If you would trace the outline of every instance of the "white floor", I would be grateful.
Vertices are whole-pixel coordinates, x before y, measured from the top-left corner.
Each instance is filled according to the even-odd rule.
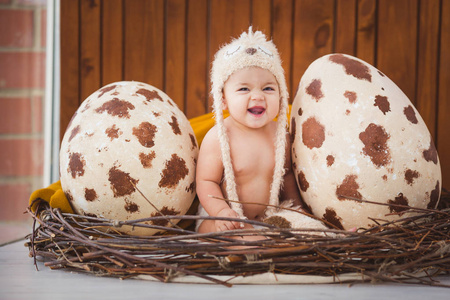
[[[178,299],[243,299],[247,300],[256,299],[347,299],[375,299],[379,300],[390,299],[398,300],[403,299],[419,299],[423,300],[430,299],[436,300],[443,299],[450,299],[450,288],[431,287],[419,285],[381,284],[355,284],[351,286],[347,284],[293,285],[236,285],[230,288],[217,285],[205,284],[185,284],[152,282],[143,280],[123,280],[69,272],[61,270],[51,270],[39,262],[37,271],[28,253],[28,249],[24,246],[25,240],[0,246],[0,299],[65,299],[159,299],[163,300]],[[450,275],[439,279],[442,283],[450,284]]]

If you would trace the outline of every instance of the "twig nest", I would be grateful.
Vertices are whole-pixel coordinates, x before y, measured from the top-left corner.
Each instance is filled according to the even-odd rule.
[[[138,82],[116,82],[103,87],[88,97],[77,110],[66,131],[61,145],[60,160],[61,185],[74,210],[79,214],[123,221],[163,215],[184,215],[195,197],[195,168],[198,151],[196,139],[188,120],[167,95],[153,86]],[[139,227],[121,226],[118,230],[133,235],[151,235],[159,230]],[[168,219],[146,224],[165,226],[170,225]]]
[[[416,109],[401,89],[384,74],[372,66],[357,58],[341,54],[331,54],[318,59],[310,65],[302,77],[292,108],[291,131],[293,163],[302,197],[316,216],[320,217],[344,229],[370,226],[374,224],[369,218],[394,219],[408,210],[408,206],[423,208],[435,208],[439,201],[441,189],[441,170],[437,151],[426,125]],[[354,199],[360,199],[387,204],[381,205],[362,203]]]

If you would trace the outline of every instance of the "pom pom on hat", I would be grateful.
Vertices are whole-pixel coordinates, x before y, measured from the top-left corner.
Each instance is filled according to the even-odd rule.
[[[216,54],[213,63],[211,73],[211,83],[212,81],[211,93],[213,97],[213,109],[217,125],[221,150],[222,160],[224,167],[224,177],[226,184],[226,197],[231,200],[239,200],[238,198],[234,173],[232,165],[229,142],[223,122],[223,88],[225,83],[232,74],[241,69],[249,67],[259,67],[270,71],[276,79],[279,86],[280,94],[280,109],[278,117],[278,125],[275,143],[275,166],[272,184],[271,185],[269,204],[274,205],[278,205],[278,197],[282,184],[285,171],[284,167],[285,161],[286,138],[288,103],[288,92],[280,57],[277,49],[275,45],[272,41],[266,39],[266,36],[260,31],[253,32],[251,25],[248,32],[242,33],[240,37],[223,46]],[[239,203],[232,202],[231,207],[244,219],[242,207]]]

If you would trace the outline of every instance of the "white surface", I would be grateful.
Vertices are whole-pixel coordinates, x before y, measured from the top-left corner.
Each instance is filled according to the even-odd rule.
[[[410,300],[415,299],[449,299],[450,289],[417,285],[383,284],[357,284],[350,286],[346,284],[287,285],[236,285],[231,288],[208,284],[182,284],[153,282],[142,280],[121,280],[116,278],[96,277],[92,275],[75,273],[59,270],[51,270],[39,262],[37,272],[33,264],[33,259],[28,256],[28,250],[24,245],[25,240],[0,247],[0,299],[65,299],[159,299],[163,300],[176,299],[225,299],[229,300],[243,299],[247,300],[256,299],[331,299],[335,300],[340,299],[393,299],[397,300],[406,299]],[[440,278],[441,283],[450,284],[450,276]]]

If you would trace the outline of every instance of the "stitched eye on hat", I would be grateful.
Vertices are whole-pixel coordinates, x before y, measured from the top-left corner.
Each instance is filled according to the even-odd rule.
[[[241,46],[240,45],[237,45],[233,46],[229,49],[226,51],[225,56],[227,58],[231,57],[232,56],[238,52],[240,50]]]
[[[268,56],[270,57],[274,57],[273,56],[272,52],[268,50],[268,49],[264,47],[259,45],[258,48],[262,52]]]

